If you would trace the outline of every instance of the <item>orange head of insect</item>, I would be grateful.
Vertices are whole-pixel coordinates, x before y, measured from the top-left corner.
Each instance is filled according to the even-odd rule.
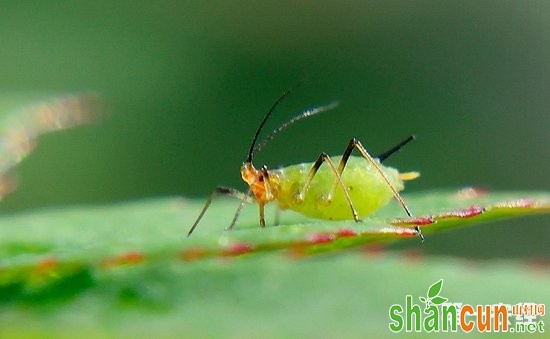
[[[241,174],[242,178],[249,186],[254,184],[254,183],[258,182],[259,171],[255,168],[251,162],[245,162],[241,167]]]
[[[276,181],[271,178],[268,173],[267,169],[264,165],[261,170],[257,170],[252,164],[251,162],[245,162],[241,167],[241,174],[242,178],[249,186],[251,191],[257,199],[258,203],[263,204],[276,199]]]

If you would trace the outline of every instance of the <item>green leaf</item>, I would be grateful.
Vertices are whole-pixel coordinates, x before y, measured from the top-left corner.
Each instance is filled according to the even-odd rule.
[[[428,297],[433,300],[440,292],[442,288],[443,281],[442,279],[437,282],[431,285],[428,291]]]
[[[434,297],[430,300],[432,304],[438,305],[443,303],[447,301],[448,299],[443,297],[437,296],[435,297]]]
[[[449,259],[427,258],[424,264],[413,266],[401,256],[389,255],[380,259],[360,253],[332,256],[326,254],[377,243],[401,241],[408,238],[422,246],[410,228],[396,225],[404,220],[395,220],[392,207],[361,223],[311,221],[297,215],[286,215],[281,226],[258,228],[256,208],[246,208],[235,232],[222,231],[234,212],[235,201],[221,200],[214,203],[196,235],[186,239],[185,233],[202,206],[203,201],[167,198],[104,206],[74,207],[33,211],[0,217],[0,322],[5,336],[25,333],[30,336],[45,332],[60,335],[84,333],[88,336],[122,335],[126,336],[183,331],[189,336],[260,336],[337,335],[343,333],[358,337],[367,330],[373,335],[387,335],[387,312],[390,305],[403,302],[406,294],[419,295],[423,287],[438,279],[446,279],[446,295],[457,301],[476,303],[486,302],[550,301],[546,288],[550,278],[530,279],[529,288],[524,288],[525,266],[512,263],[486,266],[482,275],[471,275],[468,263]],[[426,235],[508,217],[548,212],[548,193],[495,193],[465,202],[455,199],[456,191],[411,194],[406,197],[411,206],[438,222],[424,226]],[[503,281],[512,286],[504,296],[489,287]],[[327,333],[313,323],[333,324]],[[472,204],[484,209],[484,213],[471,213]],[[85,309],[87,318],[77,317]],[[317,260],[310,256],[325,253]]]

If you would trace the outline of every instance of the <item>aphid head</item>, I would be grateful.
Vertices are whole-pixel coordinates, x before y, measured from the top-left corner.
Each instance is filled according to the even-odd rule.
[[[283,93],[273,104],[262,120],[253,138],[248,154],[247,159],[245,163],[251,163],[255,153],[261,150],[269,141],[273,139],[275,135],[301,119],[313,116],[319,113],[330,110],[338,106],[338,102],[333,102],[325,106],[320,106],[308,109],[284,123],[267,136],[260,144],[256,144],[257,139],[263,127],[270,116],[281,101],[285,98],[297,87],[301,85],[299,82],[297,85]]]
[[[257,181],[258,173],[259,171],[255,169],[251,162],[245,162],[241,167],[241,175],[243,180],[249,185],[251,185]]]

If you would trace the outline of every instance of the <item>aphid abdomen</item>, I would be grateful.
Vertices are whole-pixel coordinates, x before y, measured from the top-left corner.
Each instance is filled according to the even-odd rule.
[[[335,181],[335,175],[326,164],[320,167],[309,188],[303,195],[304,200],[300,202],[297,197],[303,186],[313,163],[303,163],[278,170],[280,185],[277,199],[281,209],[290,209],[313,218],[333,220],[344,220],[353,219],[351,208],[341,187],[337,186],[331,200],[327,199]],[[393,197],[392,192],[383,179],[363,157],[351,156],[342,174],[342,180],[361,219],[365,217],[387,204]],[[395,169],[378,164],[380,168],[386,175],[397,192],[404,189],[403,181],[399,178],[399,172]],[[336,166],[340,161],[342,157],[331,157]]]

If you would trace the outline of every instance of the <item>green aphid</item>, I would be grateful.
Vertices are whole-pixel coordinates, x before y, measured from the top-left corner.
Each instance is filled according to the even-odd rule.
[[[241,202],[231,223],[226,229],[229,230],[233,228],[245,203],[251,200],[251,195],[259,206],[260,226],[265,228],[264,208],[267,203],[277,200],[280,210],[290,209],[312,218],[331,220],[353,220],[357,222],[384,206],[393,198],[397,200],[408,216],[413,216],[398,192],[404,189],[404,181],[416,179],[419,175],[418,171],[401,173],[396,169],[382,165],[384,160],[415,138],[410,136],[389,150],[373,158],[356,138],[351,139],[343,155],[331,157],[322,152],[315,162],[298,164],[269,171],[265,165],[258,169],[253,166],[252,161],[254,154],[260,150],[278,133],[297,121],[335,108],[337,103],[317,107],[303,112],[277,128],[260,143],[256,144],[257,139],[265,123],[276,107],[292,90],[288,90],[276,100],[260,124],[253,138],[246,160],[241,167],[241,178],[250,186],[246,193],[227,187],[216,187],[193,225],[188,232],[188,236],[192,233],[217,194],[223,194],[239,198]],[[352,156],[351,153],[354,149],[358,150],[361,156]],[[415,226],[418,236],[424,240],[419,228]]]

